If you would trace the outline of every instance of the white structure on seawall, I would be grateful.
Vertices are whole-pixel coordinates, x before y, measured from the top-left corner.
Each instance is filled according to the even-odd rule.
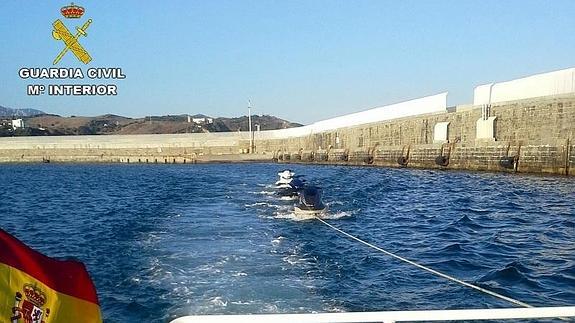
[[[278,130],[273,130],[263,131],[258,134],[257,139],[274,139],[306,136],[326,131],[372,123],[425,114],[447,112],[447,92],[442,93],[389,105],[378,107],[355,113],[345,115],[320,121],[305,126]]]
[[[518,100],[531,98],[564,94],[575,93],[575,67],[566,69],[534,75],[509,81],[497,83],[490,83],[478,86],[474,90],[474,105],[479,105]]]

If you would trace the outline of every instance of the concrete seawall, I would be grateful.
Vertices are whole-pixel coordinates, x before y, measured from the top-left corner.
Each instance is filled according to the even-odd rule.
[[[568,94],[496,103],[490,105],[464,106],[449,108],[445,111],[307,133],[304,128],[256,132],[254,136],[255,153],[249,154],[249,133],[225,133],[158,135],[122,135],[47,137],[22,137],[0,138],[0,162],[8,163],[49,161],[60,162],[185,163],[228,161],[265,161],[365,165],[392,167],[402,167],[477,170],[575,175],[575,94]]]
[[[478,121],[481,117],[485,106],[466,106],[449,109],[448,113],[437,113],[370,124],[326,132],[306,137],[255,141],[259,151],[274,152],[274,156],[278,161],[371,165],[398,167],[430,168],[561,174],[575,175],[574,137],[575,131],[575,95],[562,95],[493,104],[490,108],[493,136],[489,138],[478,138]],[[448,123],[445,140],[434,140],[434,127],[439,123]]]

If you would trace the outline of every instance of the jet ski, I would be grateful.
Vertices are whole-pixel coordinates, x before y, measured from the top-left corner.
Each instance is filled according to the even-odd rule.
[[[296,218],[301,220],[310,219],[323,215],[327,210],[326,206],[322,202],[321,194],[322,192],[320,188],[313,186],[308,186],[299,191],[299,203],[295,206],[294,211]]]
[[[296,177],[291,180],[288,184],[283,184],[280,186],[278,186],[277,195],[279,195],[283,197],[297,197],[299,192],[304,188],[304,180],[301,179]]]
[[[289,187],[289,185],[294,178],[295,174],[294,172],[288,169],[278,172],[279,180],[274,184],[279,188],[285,187],[283,188]]]

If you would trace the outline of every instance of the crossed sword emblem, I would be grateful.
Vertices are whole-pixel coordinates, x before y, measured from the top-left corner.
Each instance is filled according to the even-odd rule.
[[[84,49],[78,41],[79,37],[82,36],[87,37],[86,31],[92,22],[92,19],[87,20],[82,27],[76,27],[77,33],[73,36],[59,18],[53,24],[54,29],[52,33],[54,39],[58,40],[62,40],[66,46],[58,55],[54,60],[53,65],[56,65],[64,56],[70,50],[79,60],[85,64],[88,64],[92,59],[88,52]]]

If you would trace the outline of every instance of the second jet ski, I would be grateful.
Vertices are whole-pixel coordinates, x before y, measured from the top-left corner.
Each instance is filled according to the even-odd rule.
[[[299,192],[304,188],[304,181],[301,179],[297,178],[293,178],[288,184],[284,184],[280,186],[278,186],[277,195],[279,195],[283,197],[297,197]]]

